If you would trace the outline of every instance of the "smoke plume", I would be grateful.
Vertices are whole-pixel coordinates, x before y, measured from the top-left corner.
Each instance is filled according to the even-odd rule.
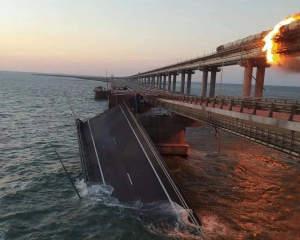
[[[283,70],[287,72],[289,72],[300,73],[300,58],[292,57],[286,57],[282,56],[278,61],[278,67]]]

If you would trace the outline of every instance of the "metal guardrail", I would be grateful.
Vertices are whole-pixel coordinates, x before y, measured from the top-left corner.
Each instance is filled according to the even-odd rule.
[[[198,105],[198,104],[215,108],[223,109],[226,105],[229,111],[232,111],[233,107],[238,107],[241,113],[246,109],[252,109],[252,115],[256,115],[258,110],[268,111],[268,117],[273,117],[273,113],[284,113],[289,115],[288,120],[293,121],[295,115],[300,115],[300,103],[298,99],[287,99],[265,98],[244,98],[230,97],[220,98],[216,97],[214,98],[194,96],[189,95],[169,94],[159,94],[158,97],[164,99],[195,104]]]
[[[300,138],[294,136],[294,131],[291,131],[291,134],[278,133],[278,132],[260,127],[254,126],[240,122],[236,119],[231,120],[227,118],[223,118],[216,115],[208,114],[204,111],[194,111],[190,108],[186,106],[182,106],[177,104],[168,103],[159,101],[160,100],[156,98],[146,97],[145,100],[154,105],[158,105],[177,114],[181,115],[186,117],[220,129],[230,133],[244,138],[249,140],[290,155],[300,158]]]
[[[76,119],[76,124],[77,134],[79,150],[81,161],[82,169],[84,173],[84,178],[87,184],[89,181],[89,180],[87,168],[86,163],[82,146],[82,139],[80,130],[82,122],[78,119]]]

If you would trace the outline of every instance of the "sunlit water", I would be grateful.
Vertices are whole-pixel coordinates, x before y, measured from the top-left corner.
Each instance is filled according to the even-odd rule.
[[[0,77],[0,203],[0,240],[5,239],[185,239],[198,238],[182,230],[183,223],[167,205],[157,203],[141,208],[142,203],[138,202],[127,205],[121,204],[111,197],[112,188],[94,187],[88,191],[82,179],[75,128],[71,113],[65,99],[64,92],[68,94],[78,118],[84,119],[95,115],[107,109],[107,102],[93,100],[93,88],[101,84],[97,82],[74,79],[39,76],[26,73],[9,73],[1,72]],[[298,160],[221,132],[221,153],[217,153],[219,141],[215,139],[214,130],[210,126],[187,130],[187,140],[191,147],[191,154],[188,158],[166,157],[168,165],[201,219],[208,239],[300,239],[300,192],[299,188],[300,172]],[[79,201],[60,164],[55,155],[54,148],[58,149],[83,198]],[[280,92],[278,87],[267,87],[268,94],[283,97],[299,97],[299,88],[284,88],[285,93]],[[224,84],[223,91],[230,95],[239,95],[240,86]],[[200,92],[200,83],[192,85],[194,93]]]

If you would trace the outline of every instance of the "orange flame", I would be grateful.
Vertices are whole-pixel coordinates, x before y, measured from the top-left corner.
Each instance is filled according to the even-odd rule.
[[[274,59],[273,51],[274,43],[274,39],[279,32],[281,27],[285,25],[287,25],[295,21],[300,20],[300,15],[298,14],[296,15],[289,16],[276,25],[273,30],[269,32],[263,40],[264,40],[265,44],[262,50],[263,52],[267,52],[266,53],[267,62],[273,64],[277,64],[277,63]]]

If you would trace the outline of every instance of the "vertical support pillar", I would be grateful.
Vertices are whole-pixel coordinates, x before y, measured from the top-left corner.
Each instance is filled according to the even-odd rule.
[[[247,67],[246,65],[244,72],[243,89],[243,97],[250,97],[251,89],[251,84],[253,72],[253,66],[249,65]]]
[[[176,71],[173,75],[173,84],[172,89],[173,87],[172,91],[175,92],[176,90],[176,79],[177,75]]]
[[[181,75],[181,83],[180,94],[184,94],[185,80],[185,72],[186,71],[182,70]]]
[[[212,69],[211,71],[211,75],[210,86],[209,97],[212,98],[215,96],[215,91],[216,77],[216,73],[217,73],[216,69]]]
[[[166,74],[164,74],[163,77],[163,91],[166,91]]]
[[[162,75],[159,75],[158,78],[159,79],[158,82],[158,89],[160,90],[162,87]]]
[[[167,91],[170,92],[171,88],[171,76],[172,76],[170,72],[168,74],[168,82]]]
[[[151,76],[151,88],[154,88],[154,76]]]
[[[202,80],[202,90],[201,95],[202,97],[206,97],[207,92],[207,88],[208,74],[208,69],[206,68],[203,69]]]
[[[265,68],[264,66],[262,67],[257,67],[256,78],[255,86],[254,97],[262,97],[263,95],[264,80],[265,76]]]
[[[193,72],[192,71],[188,71],[187,82],[187,87],[186,94],[190,95],[191,88],[191,84],[192,76]]]
[[[147,76],[147,78],[148,82],[147,87],[150,88],[150,76]]]

